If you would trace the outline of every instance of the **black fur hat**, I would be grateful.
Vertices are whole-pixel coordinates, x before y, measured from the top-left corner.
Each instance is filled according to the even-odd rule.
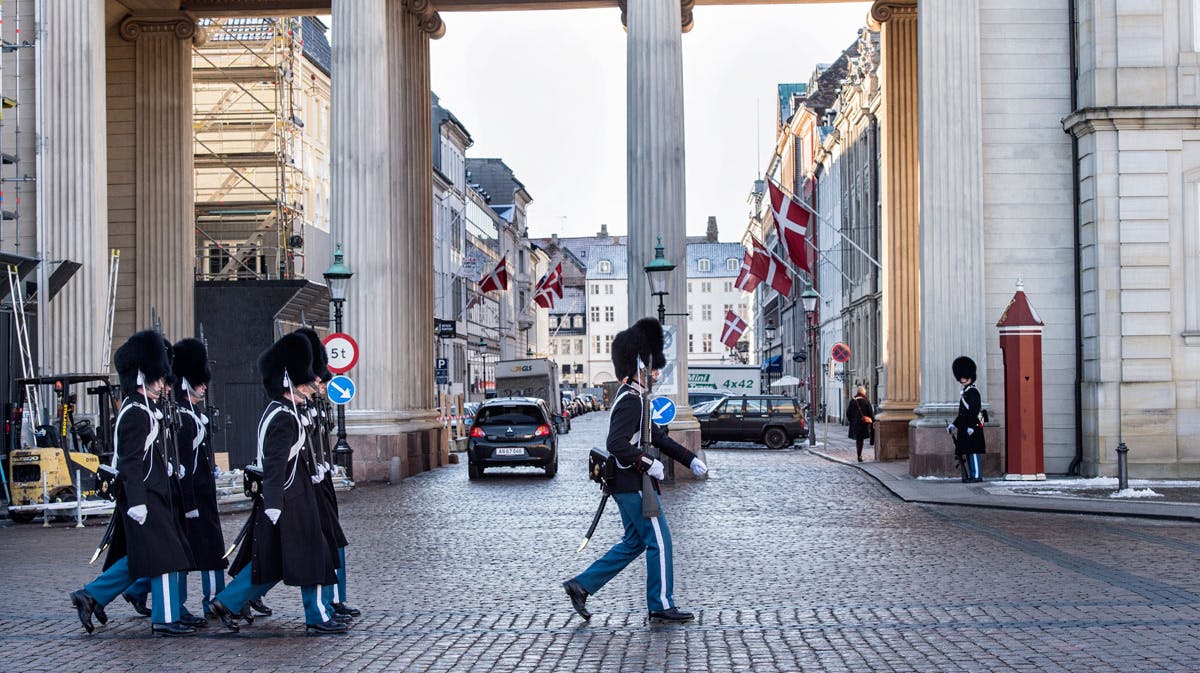
[[[310,328],[304,327],[297,330],[293,333],[302,335],[308,340],[313,356],[313,371],[322,382],[327,382],[331,379],[333,375],[328,368],[328,357],[324,345],[316,331]]]
[[[269,397],[273,399],[281,396],[286,389],[284,382],[285,372],[293,387],[313,382],[317,378],[312,369],[312,351],[306,338],[293,332],[282,337],[258,357],[257,366],[262,378],[264,387]]]
[[[956,380],[966,378],[974,382],[977,377],[977,370],[976,363],[970,358],[966,356],[960,356],[953,361],[952,366],[952,371]]]
[[[177,377],[174,371],[174,348],[171,342],[166,337],[160,333],[166,352],[168,367],[167,372],[164,376],[164,380],[168,385],[173,386],[177,383]]]
[[[643,318],[627,329],[617,334],[612,343],[611,352],[617,380],[621,380],[627,377],[636,377],[639,357],[653,369],[662,369],[666,364],[664,352],[664,339],[662,326],[655,318]]]
[[[209,384],[211,378],[211,372],[209,367],[206,348],[202,342],[194,338],[186,338],[174,343],[173,350],[172,370],[181,384],[184,379],[194,390],[197,386]]]
[[[145,384],[167,377],[170,372],[170,364],[165,341],[159,333],[151,330],[144,330],[134,334],[114,353],[114,365],[117,371],[123,394],[128,395],[135,394],[139,385],[138,374],[142,374]]]

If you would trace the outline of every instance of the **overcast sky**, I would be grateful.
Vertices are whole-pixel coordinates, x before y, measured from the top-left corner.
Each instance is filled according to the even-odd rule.
[[[594,234],[604,222],[614,234],[626,232],[626,40],[617,9],[528,12],[442,13],[447,29],[443,39],[432,41],[432,88],[473,136],[469,157],[502,157],[530,192],[529,228],[532,236]],[[770,154],[776,127],[776,83],[808,80],[817,63],[831,63],[854,41],[866,18],[869,3],[694,8],[695,28],[683,36],[687,183],[687,233],[703,234],[709,214],[718,217],[722,241],[738,241],[747,221],[747,195]]]

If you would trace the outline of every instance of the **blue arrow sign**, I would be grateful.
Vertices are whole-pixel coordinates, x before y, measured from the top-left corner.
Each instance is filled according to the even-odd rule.
[[[354,398],[356,390],[355,383],[347,376],[343,375],[339,375],[332,378],[327,385],[327,394],[331,402],[335,404],[344,405],[348,403]]]
[[[669,424],[674,420],[676,413],[675,403],[669,397],[657,397],[652,399],[652,405],[651,420],[660,426]]]

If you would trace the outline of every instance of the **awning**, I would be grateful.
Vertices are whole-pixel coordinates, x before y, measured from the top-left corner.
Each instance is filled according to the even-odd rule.
[[[782,373],[782,355],[775,355],[766,360],[761,367],[761,370],[768,373]]]
[[[770,387],[776,387],[795,386],[800,384],[800,380],[796,376],[787,375],[789,376],[784,376],[770,384]]]

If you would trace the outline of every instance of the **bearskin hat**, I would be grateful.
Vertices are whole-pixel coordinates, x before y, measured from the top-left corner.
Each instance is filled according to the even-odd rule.
[[[653,369],[662,369],[666,364],[664,352],[664,336],[662,326],[655,318],[643,318],[627,329],[617,334],[612,343],[611,349],[616,378],[621,380],[627,377],[636,377],[639,357]]]
[[[331,379],[333,375],[328,368],[328,356],[323,343],[315,330],[305,327],[296,330],[294,333],[304,336],[308,340],[313,356],[313,371],[322,382],[327,382]]]
[[[202,342],[194,338],[186,338],[174,343],[173,350],[172,370],[181,384],[184,379],[193,389],[198,386],[208,384],[211,379],[211,371],[209,367],[206,348]]]
[[[312,369],[312,351],[307,339],[300,335],[293,333],[282,337],[259,356],[257,363],[258,370],[262,377],[264,388],[270,398],[274,399],[282,395],[286,388],[284,381],[285,373],[290,380],[293,387],[313,382],[317,378]]]
[[[975,381],[977,377],[977,370],[976,363],[970,358],[966,356],[960,356],[953,361],[952,366],[952,371],[956,380],[966,378]]]
[[[145,384],[167,377],[170,372],[170,364],[165,341],[159,333],[151,330],[144,330],[134,334],[114,353],[114,365],[117,371],[123,394],[128,395],[134,394],[139,386],[138,373],[142,374]]]

